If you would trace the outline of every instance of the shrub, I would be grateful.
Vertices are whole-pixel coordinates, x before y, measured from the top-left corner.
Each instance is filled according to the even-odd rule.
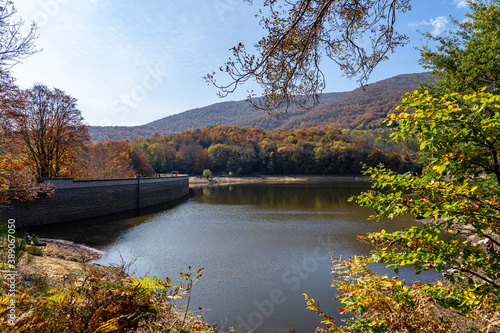
[[[0,305],[0,331],[8,332],[132,332],[163,331],[167,332],[182,331],[187,332],[201,329],[211,331],[209,326],[200,321],[192,327],[198,327],[192,330],[186,325],[187,309],[180,315],[174,310],[175,306],[172,301],[190,294],[192,286],[202,275],[200,269],[194,278],[191,273],[181,274],[187,281],[187,289],[182,283],[180,287],[172,286],[168,277],[164,280],[155,277],[133,278],[128,276],[118,281],[103,281],[104,275],[92,269],[80,272],[83,276],[83,282],[79,285],[74,284],[52,289],[47,291],[36,286],[26,287],[19,284],[19,288],[13,296],[8,294],[9,287],[6,282],[4,275],[0,274]],[[8,305],[11,299],[15,301],[15,309],[17,317],[15,325],[11,325],[7,320],[9,313]]]
[[[208,178],[206,179],[212,178],[212,174],[211,170],[207,169],[204,169],[203,172],[203,177]]]

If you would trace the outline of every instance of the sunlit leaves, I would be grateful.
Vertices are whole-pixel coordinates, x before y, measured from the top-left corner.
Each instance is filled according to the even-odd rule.
[[[0,70],[0,207],[8,204],[13,200],[30,200],[36,198],[39,192],[46,190],[36,182],[35,171],[25,163],[27,156],[24,151],[22,141],[17,130],[17,124],[25,120],[22,111],[25,106],[21,91],[15,84],[14,80],[7,71]]]
[[[396,317],[405,319],[396,323],[391,312],[395,308],[405,309],[409,304],[414,314],[436,306],[454,311],[460,321],[469,320],[467,332],[496,331],[500,328],[500,208],[498,204],[500,197],[500,106],[498,66],[498,52],[489,52],[499,41],[498,1],[467,1],[472,9],[471,20],[459,25],[460,30],[450,38],[434,38],[441,43],[436,53],[424,48],[423,59],[439,77],[434,86],[407,93],[403,100],[402,113],[389,115],[387,122],[395,129],[391,139],[399,143],[417,140],[420,146],[420,159],[425,165],[422,172],[399,174],[382,166],[365,169],[373,181],[373,189],[356,197],[357,203],[376,209],[373,218],[394,217],[409,214],[426,219],[423,224],[395,232],[382,231],[372,233],[360,238],[376,247],[369,259],[354,258],[339,263],[344,270],[335,286],[343,292],[339,297],[346,306],[342,311],[364,309],[366,316],[354,317],[348,326],[352,331],[375,332],[374,327],[381,332],[424,331],[429,328],[431,332],[448,332],[454,325],[440,319],[417,328],[418,319],[399,312]],[[445,273],[449,284],[439,283],[426,285],[400,286],[386,290],[380,282],[387,278],[372,275],[358,265],[364,261],[385,263],[397,273],[400,266],[413,265],[418,273],[428,269]],[[372,289],[386,291],[376,299],[368,293]],[[391,308],[383,307],[388,302],[396,302]],[[453,234],[442,237],[443,230]],[[427,317],[432,318],[432,314],[421,315],[417,318]]]
[[[25,105],[22,111],[23,121],[16,124],[21,138],[24,142],[28,164],[37,171],[38,179],[63,176],[67,176],[71,174],[70,166],[84,149],[86,143],[89,139],[87,128],[83,121],[81,111],[77,109],[77,100],[56,88],[52,90],[41,84],[37,84],[24,93]]]
[[[393,134],[393,139],[400,140],[414,138],[420,141],[422,150],[430,152],[429,162],[439,164],[441,173],[445,170],[443,166],[456,166],[467,167],[471,172],[474,167],[479,168],[475,174],[479,174],[484,171],[496,173],[494,155],[500,143],[498,136],[498,125],[500,121],[500,96],[484,92],[465,94],[454,93],[437,96],[428,91],[417,91],[408,95],[405,109],[412,109],[416,111],[405,118],[400,115],[394,119],[400,122],[401,129]]]
[[[356,256],[346,260],[333,258],[332,274],[335,278],[332,282],[332,287],[336,288],[337,292],[334,299],[339,300],[345,305],[337,310],[342,313],[351,313],[356,315],[344,321],[346,325],[342,327],[333,326],[336,321],[320,310],[318,302],[305,295],[308,309],[315,311],[316,315],[323,318],[322,323],[329,326],[328,332],[421,332],[448,332],[455,327],[451,322],[438,316],[431,305],[433,298],[426,293],[437,290],[430,286],[425,289],[418,285],[409,285],[400,280],[373,272],[367,266],[368,262],[367,258]]]
[[[366,172],[374,179],[373,190],[362,194],[356,199],[361,205],[375,208],[376,214],[373,218],[392,217],[408,214],[430,219],[429,223],[392,233],[379,232],[368,235],[364,238],[375,246],[373,261],[390,263],[397,273],[398,266],[414,265],[418,273],[424,270],[435,270],[446,273],[453,287],[446,290],[447,295],[439,300],[443,306],[454,308],[466,314],[481,304],[487,307],[499,302],[500,258],[495,251],[486,251],[485,246],[473,241],[461,239],[442,240],[439,235],[443,229],[453,232],[459,237],[465,229],[471,239],[491,241],[498,249],[499,245],[497,236],[500,232],[500,211],[498,204],[500,189],[500,176],[498,158],[500,150],[500,119],[499,112],[500,96],[482,90],[478,92],[438,94],[434,92],[417,90],[406,95],[404,109],[412,112],[390,115],[389,119],[399,124],[393,135],[393,139],[402,142],[416,138],[420,143],[422,160],[426,165],[421,174],[398,174],[384,168],[369,168]],[[376,189],[387,189],[383,192]]]
[[[148,293],[150,293],[157,292],[162,290],[167,289],[171,286],[171,284],[169,280],[162,280],[157,277],[153,277],[147,276],[142,278],[136,277],[137,278],[132,278],[130,282],[131,285],[140,289],[144,289],[148,291]]]

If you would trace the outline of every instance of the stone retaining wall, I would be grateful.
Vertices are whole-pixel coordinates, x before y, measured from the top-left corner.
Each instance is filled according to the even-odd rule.
[[[29,202],[17,202],[0,214],[5,219],[15,219],[17,224],[28,227],[37,226],[90,218],[145,208],[172,202],[189,195],[189,182],[188,177],[175,177],[173,178],[147,178],[104,180],[93,180],[53,179],[44,181],[44,183],[54,186],[54,191],[51,195]]]

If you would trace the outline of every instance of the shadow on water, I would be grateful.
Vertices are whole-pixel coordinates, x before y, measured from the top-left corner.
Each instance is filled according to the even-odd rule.
[[[99,249],[112,243],[122,233],[145,222],[150,216],[167,210],[184,203],[190,198],[187,196],[178,200],[168,203],[151,207],[103,216],[94,218],[84,219],[37,227],[32,227],[27,230],[31,233],[35,233],[40,237],[44,237],[58,239],[62,239],[90,246]]]

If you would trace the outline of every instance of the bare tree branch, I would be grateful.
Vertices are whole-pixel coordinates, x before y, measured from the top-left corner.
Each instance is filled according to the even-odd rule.
[[[216,81],[214,72],[205,76],[206,81],[220,89],[219,96],[224,97],[233,92],[242,84],[251,79],[256,81],[263,89],[263,98],[257,98],[254,92],[249,93],[248,98],[254,107],[278,116],[286,113],[289,107],[294,106],[309,108],[319,104],[319,95],[325,88],[325,77],[320,67],[321,57],[326,56],[335,62],[347,77],[357,77],[360,84],[366,83],[373,69],[381,62],[387,59],[387,54],[399,46],[405,45],[409,38],[398,34],[394,29],[397,13],[404,13],[411,9],[408,0],[265,0],[266,13],[260,9],[260,22],[267,34],[255,45],[256,54],[248,52],[242,43],[232,48],[233,56],[220,70],[228,75],[231,80],[228,84],[220,84]]]
[[[28,56],[38,52],[35,48],[34,41],[38,36],[37,33],[37,27],[35,23],[32,23],[27,30],[26,36],[22,34],[22,29],[25,25],[24,20],[15,21],[14,16],[17,12],[11,0],[5,0],[0,2],[0,66],[8,68],[12,67]]]

